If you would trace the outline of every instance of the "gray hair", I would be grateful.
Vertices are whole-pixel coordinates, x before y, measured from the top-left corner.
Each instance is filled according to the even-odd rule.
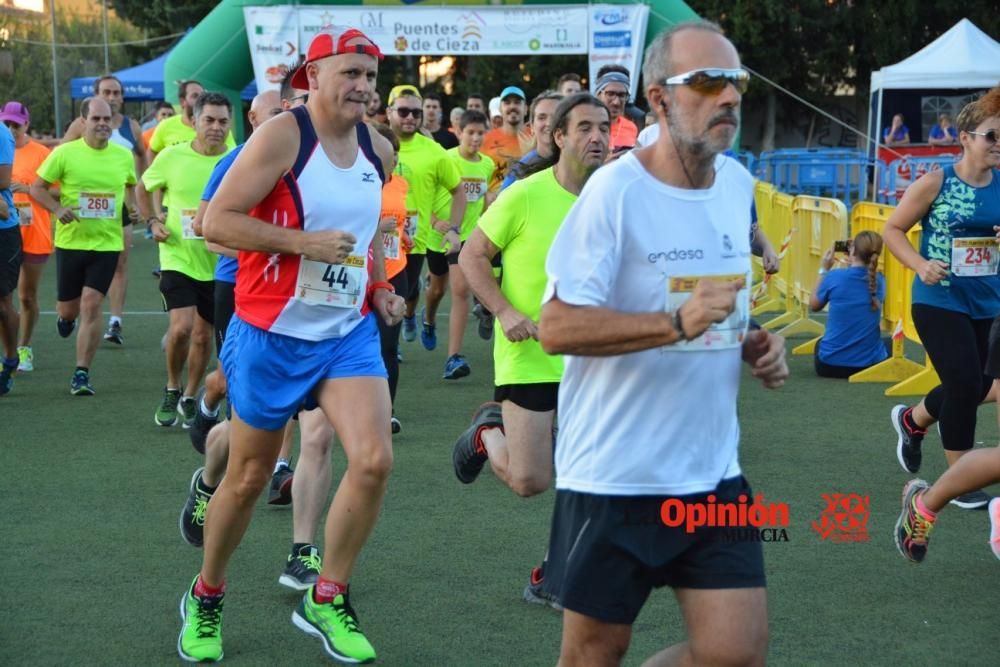
[[[673,37],[678,33],[685,30],[699,30],[725,36],[722,28],[716,23],[700,19],[677,23],[655,37],[646,50],[642,72],[645,86],[659,84],[673,74],[671,56]]]
[[[199,96],[194,104],[193,110],[193,114],[196,118],[200,116],[205,106],[211,105],[218,106],[224,106],[231,116],[232,112],[232,104],[226,96],[218,92],[210,91],[204,91]]]

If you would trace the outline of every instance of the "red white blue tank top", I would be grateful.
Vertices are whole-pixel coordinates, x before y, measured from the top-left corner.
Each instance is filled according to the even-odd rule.
[[[267,223],[307,231],[338,230],[352,233],[356,237],[355,251],[341,263],[333,265],[308,260],[298,255],[240,251],[235,294],[237,315],[244,321],[267,331],[305,340],[322,340],[346,336],[367,314],[366,296],[369,279],[369,247],[378,228],[384,174],[381,163],[374,151],[367,125],[357,124],[359,150],[352,166],[343,170],[332,163],[320,145],[306,107],[292,109],[300,131],[300,148],[294,165],[249,214]]]

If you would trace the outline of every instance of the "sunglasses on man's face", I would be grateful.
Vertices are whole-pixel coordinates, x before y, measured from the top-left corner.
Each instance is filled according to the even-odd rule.
[[[972,135],[985,137],[987,143],[992,145],[997,143],[998,139],[998,132],[996,129],[992,129],[986,132],[982,132],[968,131],[967,133]]]
[[[696,92],[703,95],[717,95],[724,91],[727,85],[732,84],[740,94],[745,93],[749,85],[750,75],[745,69],[725,69],[711,68],[694,70],[668,78],[663,81],[663,85],[686,85]]]
[[[402,118],[408,117],[412,115],[416,120],[422,116],[422,110],[418,108],[399,107],[395,109],[397,114]]]
[[[12,131],[20,130],[21,125],[15,122],[11,121],[4,121],[4,125]]]

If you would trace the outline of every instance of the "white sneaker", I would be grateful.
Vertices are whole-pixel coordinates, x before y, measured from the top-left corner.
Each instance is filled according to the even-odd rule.
[[[31,347],[19,346],[17,349],[19,362],[18,369],[19,372],[28,372],[33,371],[33,353]]]

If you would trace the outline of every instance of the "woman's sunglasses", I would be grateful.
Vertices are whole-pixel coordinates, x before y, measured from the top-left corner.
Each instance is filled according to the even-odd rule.
[[[986,132],[982,132],[968,131],[967,133],[972,135],[981,136],[985,138],[988,144],[992,145],[997,143],[998,139],[998,132],[996,129],[992,129]]]
[[[724,69],[712,68],[695,70],[671,77],[664,80],[663,85],[685,85],[702,95],[718,95],[731,83],[741,95],[745,93],[749,85],[750,75],[745,69]]]

